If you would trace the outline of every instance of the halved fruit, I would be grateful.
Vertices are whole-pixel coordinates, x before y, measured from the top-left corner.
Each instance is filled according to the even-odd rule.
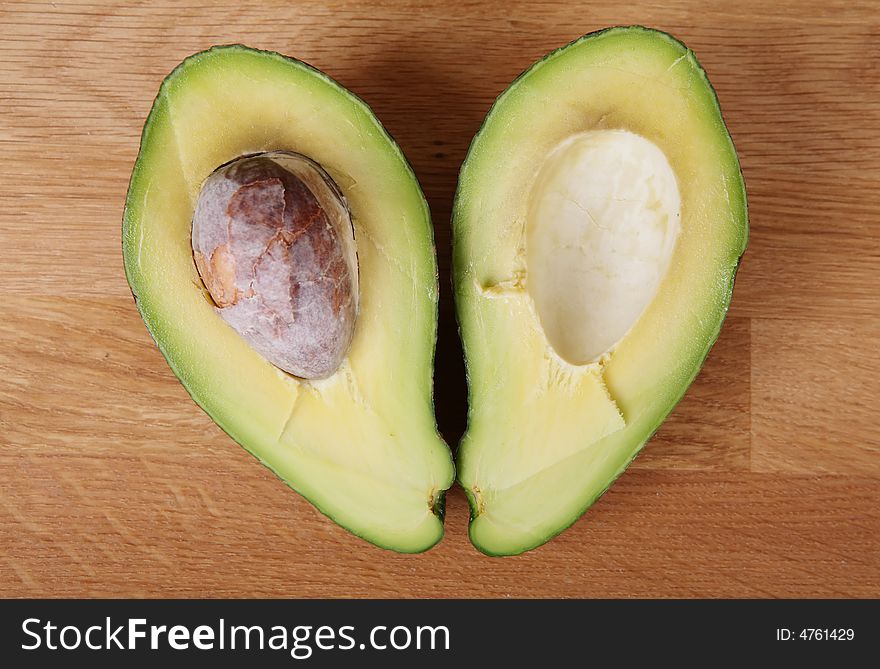
[[[188,58],[165,80],[146,123],[127,198],[123,226],[123,250],[126,274],[146,325],[174,371],[196,402],[232,437],[322,511],[343,526],[377,545],[405,552],[423,551],[441,539],[444,493],[453,480],[452,456],[436,431],[432,400],[432,372],[438,293],[432,230],[427,205],[414,175],[401,152],[364,102],[322,73],[298,61],[240,46],[215,48]],[[304,156],[339,191],[351,215],[358,277],[346,276],[346,291],[354,285],[357,316],[349,348],[345,331],[329,366],[320,360],[313,380],[297,378],[272,365],[219,316],[223,300],[212,301],[193,260],[192,220],[202,187],[217,168],[252,153],[267,155],[247,163],[281,176],[275,156]],[[221,285],[226,267],[215,258],[203,259],[201,270],[218,272],[209,283]],[[302,183],[284,176],[289,188],[301,190],[312,204],[321,193],[302,190]],[[276,177],[253,191],[271,196],[281,182]],[[282,302],[303,286],[277,286]],[[271,271],[288,281],[288,272],[277,262]],[[348,254],[349,270],[337,262],[335,272],[350,272],[353,256]]]
[[[469,424],[458,453],[459,479],[471,502],[471,540],[488,554],[516,554],[540,545],[575,521],[619,476],[686,391],[717,336],[729,304],[735,272],[747,241],[746,195],[736,152],[721,116],[716,96],[692,51],[668,35],[638,26],[590,34],[547,56],[522,75],[498,98],[473,142],[461,172],[453,215],[455,296],[469,374],[470,398]]]

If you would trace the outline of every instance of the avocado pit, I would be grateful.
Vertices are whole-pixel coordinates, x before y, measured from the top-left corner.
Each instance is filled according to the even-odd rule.
[[[220,167],[207,178],[199,194],[192,223],[192,247],[196,268],[220,315],[250,346],[279,368],[298,377],[309,379],[327,378],[339,368],[352,341],[358,305],[358,273],[356,249],[350,214],[340,191],[326,171],[308,157],[290,152],[277,151],[241,157]]]

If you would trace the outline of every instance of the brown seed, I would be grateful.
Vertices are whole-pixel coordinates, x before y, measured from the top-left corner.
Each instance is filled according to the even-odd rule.
[[[303,155],[285,152],[273,152],[239,158],[219,168],[205,181],[199,196],[192,224],[192,245],[196,267],[222,318],[257,351],[281,369],[304,379],[324,378],[336,371],[347,353],[354,331],[358,294],[357,260],[351,218],[337,186],[321,167]]]

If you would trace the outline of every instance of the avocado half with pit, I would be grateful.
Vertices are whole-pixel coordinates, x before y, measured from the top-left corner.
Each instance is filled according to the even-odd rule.
[[[689,48],[665,33],[638,27],[623,27],[590,34],[552,53],[519,77],[496,101],[471,146],[461,172],[453,214],[455,298],[468,369],[470,401],[468,427],[458,454],[459,479],[471,503],[470,539],[488,554],[516,554],[540,545],[574,522],[619,476],[687,390],[718,334],[730,302],[735,273],[747,242],[746,195],[737,156],[706,74]]]
[[[426,550],[441,538],[444,494],[455,476],[449,450],[437,433],[431,396],[438,292],[432,228],[425,199],[403,154],[364,102],[325,75],[299,61],[240,46],[217,47],[188,58],[165,79],[145,126],[125,206],[123,233],[124,268],[140,312],[158,346],[191,396],[228,434],[333,520],[376,545],[408,553]]]

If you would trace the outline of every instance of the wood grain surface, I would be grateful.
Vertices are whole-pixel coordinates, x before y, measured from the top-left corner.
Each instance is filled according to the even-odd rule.
[[[3,3],[0,7],[0,576],[2,596],[563,597],[626,596],[880,596],[880,290],[880,5],[876,2],[566,2],[380,2],[363,0],[152,2],[129,3]],[[442,301],[436,396],[439,427],[453,444],[463,429],[466,398],[449,286],[449,214],[457,172],[471,138],[495,96],[535,59],[587,31],[628,22],[668,29],[694,49],[712,78],[741,158],[749,192],[752,233],[728,321],[697,382],[635,464],[583,519],[552,543],[518,558],[492,559],[475,552],[466,539],[467,507],[460,489],[449,494],[447,536],[437,548],[417,557],[391,554],[362,542],[327,520],[225,436],[191,401],[150,339],[131,299],[121,265],[119,220],[142,125],[161,80],[184,56],[214,44],[239,42],[296,56],[324,70],[369,102],[413,163],[433,210],[441,274]]]

